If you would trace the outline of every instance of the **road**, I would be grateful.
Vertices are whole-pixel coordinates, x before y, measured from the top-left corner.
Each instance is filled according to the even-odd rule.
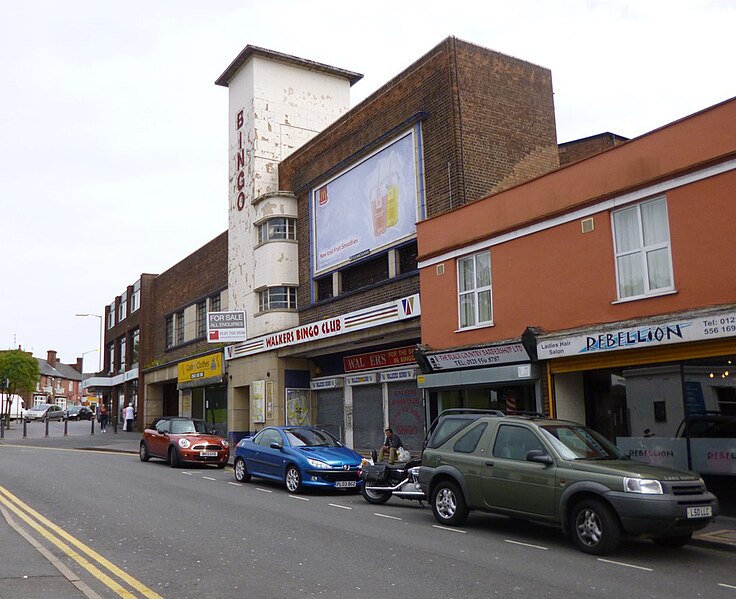
[[[473,512],[464,528],[450,529],[437,526],[429,508],[395,499],[380,507],[367,504],[360,495],[315,491],[292,497],[281,486],[261,481],[237,484],[230,469],[220,470],[208,467],[173,469],[159,460],[141,464],[136,455],[0,445],[0,499],[12,496],[49,521],[40,528],[52,530],[51,523],[90,550],[86,558],[120,586],[114,587],[97,577],[36,530],[32,533],[102,597],[162,597],[180,599],[205,596],[261,598],[280,597],[489,597],[722,597],[736,597],[736,571],[733,553],[693,546],[670,551],[642,541],[624,542],[614,555],[601,559],[581,553],[556,529]]]

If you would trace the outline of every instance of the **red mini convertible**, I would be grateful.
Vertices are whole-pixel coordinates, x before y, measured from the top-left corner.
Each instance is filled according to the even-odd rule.
[[[230,450],[228,441],[219,436],[207,424],[204,420],[182,417],[163,417],[155,420],[150,427],[145,430],[140,444],[139,453],[141,461],[147,461],[152,457],[160,458],[168,461],[173,469],[185,463],[216,464],[218,468],[223,468],[228,462]]]

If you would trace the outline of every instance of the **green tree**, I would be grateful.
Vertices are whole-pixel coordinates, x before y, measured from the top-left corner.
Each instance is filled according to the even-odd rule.
[[[5,413],[1,415],[6,421],[7,426],[9,423],[13,395],[34,390],[40,375],[38,361],[29,353],[19,349],[0,352],[0,390],[6,394]]]

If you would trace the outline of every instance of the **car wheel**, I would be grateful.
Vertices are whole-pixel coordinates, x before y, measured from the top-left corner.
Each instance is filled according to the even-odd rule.
[[[361,487],[360,491],[366,501],[371,504],[378,505],[386,503],[391,497],[391,492],[383,492],[371,490],[367,486],[365,482]]]
[[[235,479],[239,482],[243,483],[251,481],[251,476],[248,472],[245,462],[242,458],[238,457],[234,463],[234,471]]]
[[[170,447],[168,457],[169,455],[169,463],[172,468],[179,468],[180,464],[179,456],[177,451],[174,447]]]
[[[454,526],[460,525],[466,520],[468,513],[468,509],[463,495],[457,484],[451,481],[442,481],[434,487],[432,491],[431,500],[432,509],[436,520],[442,524]]]
[[[587,499],[578,503],[572,511],[570,528],[573,541],[578,548],[584,552],[596,555],[605,555],[615,550],[619,543],[621,531],[619,523],[616,516],[608,505],[597,499]]]
[[[689,543],[692,537],[692,533],[687,533],[689,534],[679,536],[669,537],[654,538],[653,541],[656,545],[667,548],[676,548],[681,547]]]
[[[140,444],[139,451],[139,456],[141,461],[146,462],[150,459],[150,455],[147,448],[146,444],[142,441]]]
[[[287,468],[285,480],[286,486],[289,493],[295,493],[299,492],[302,488],[302,481],[301,476],[299,470],[294,466],[292,465]]]

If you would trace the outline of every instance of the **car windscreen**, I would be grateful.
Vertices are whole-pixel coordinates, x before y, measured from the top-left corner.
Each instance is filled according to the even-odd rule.
[[[539,428],[545,438],[555,449],[563,459],[572,460],[607,460],[626,459],[625,454],[609,441],[593,430],[579,425],[570,424],[568,425],[546,425]]]
[[[39,404],[41,405],[34,406],[30,411],[38,412],[42,412],[47,410],[50,406],[50,404]]]
[[[312,447],[337,447],[341,446],[340,442],[326,432],[314,429],[298,428],[292,428],[284,431],[291,447],[305,446]]]
[[[172,420],[170,423],[170,434],[185,434],[208,433],[206,423],[202,420]]]

